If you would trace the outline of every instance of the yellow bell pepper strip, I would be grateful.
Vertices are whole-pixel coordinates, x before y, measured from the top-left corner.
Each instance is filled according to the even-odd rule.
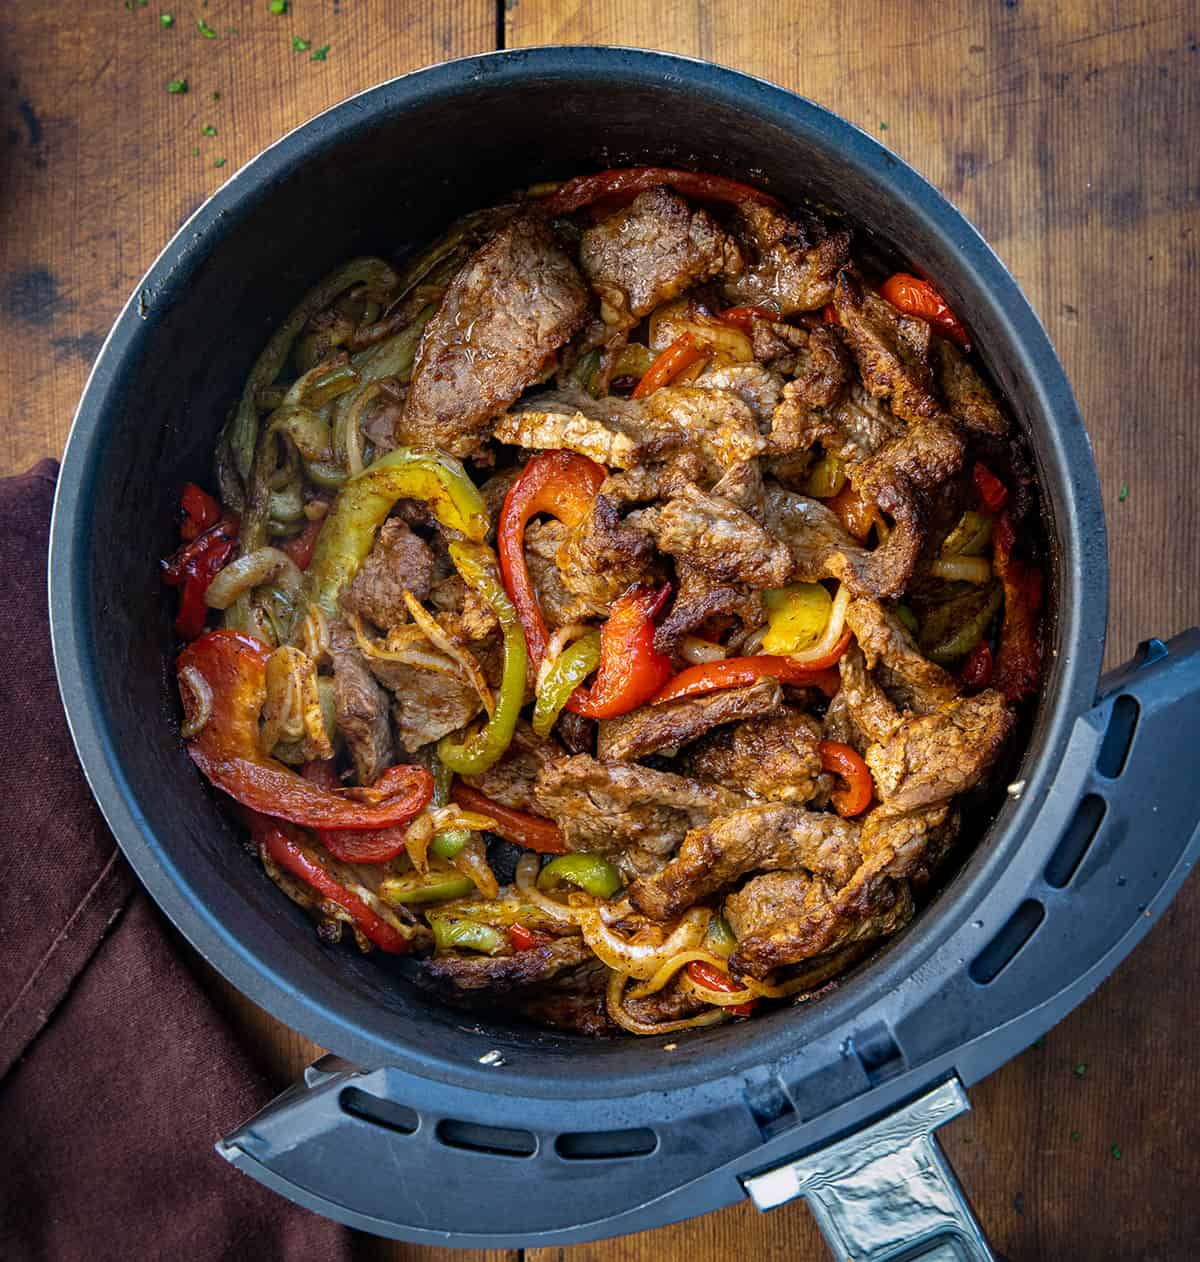
[[[495,821],[492,831],[505,840],[540,853],[561,854],[566,850],[565,842],[559,827],[550,820],[497,803],[478,790],[461,782],[455,782],[451,790],[451,799],[464,809],[487,815]]]
[[[485,538],[490,524],[482,497],[457,459],[433,449],[401,447],[385,454],[345,484],[326,518],[305,576],[307,600],[319,604],[329,618],[336,616],[338,592],[354,575],[369,552],[377,531],[399,498],[417,498],[427,503],[439,522],[476,542]]]
[[[869,806],[874,794],[874,782],[867,764],[853,748],[840,742],[822,741],[817,746],[823,769],[840,777],[845,785],[834,790],[831,796],[831,800],[838,814],[844,817],[851,817],[860,814]]]
[[[448,550],[452,562],[467,586],[481,597],[496,616],[502,632],[504,657],[502,677],[493,712],[485,725],[463,742],[449,734],[438,744],[438,758],[450,770],[461,775],[477,775],[489,769],[499,760],[511,742],[524,697],[527,673],[527,657],[525,637],[517,611],[502,584],[495,553],[485,545],[457,540],[450,543]]]
[[[762,595],[767,614],[768,628],[760,646],[766,654],[792,654],[811,647],[818,642],[828,622],[833,605],[832,597],[820,583],[795,583],[783,588],[766,590]]]
[[[656,589],[643,585],[634,585],[614,602],[611,612],[601,631],[599,663],[595,679],[590,688],[579,687],[565,707],[572,712],[593,719],[611,718],[627,713],[653,697],[671,676],[671,659],[654,648],[654,618],[664,605],[670,593],[670,583]]]
[[[831,499],[839,494],[846,485],[847,478],[843,462],[836,456],[826,453],[814,465],[803,488],[805,494],[811,497],[824,500]]]
[[[547,513],[569,527],[577,523],[591,505],[607,473],[602,466],[584,456],[560,448],[534,455],[508,492],[499,518],[497,539],[501,572],[505,587],[515,605],[523,627],[532,672],[536,675],[546,651],[549,635],[527,567],[524,554],[524,535],[527,522],[538,513]]]
[[[474,882],[468,878],[450,874],[433,874],[423,877],[410,874],[409,876],[383,879],[378,892],[385,902],[398,905],[419,904],[444,901],[468,895],[475,889]]]
[[[212,631],[186,646],[177,658],[177,670],[187,720],[204,720],[187,744],[188,753],[200,770],[214,785],[250,809],[309,827],[363,832],[402,825],[424,807],[432,793],[432,778],[424,768],[406,765],[389,768],[374,790],[331,791],[313,784],[259,749],[258,723],[266,692],[266,668],[272,649],[256,637],[224,629]],[[200,712],[201,703],[187,679],[194,672],[207,684],[206,715]]]
[[[539,873],[536,882],[539,890],[551,890],[561,883],[572,884],[599,899],[609,899],[622,885],[622,880],[616,868],[601,856],[584,853],[570,853],[551,860]]]
[[[242,813],[258,846],[282,869],[297,877],[327,901],[349,914],[358,930],[371,942],[382,950],[394,954],[403,954],[409,951],[411,943],[396,927],[385,920],[361,898],[343,885],[323,866],[319,857],[277,821],[250,809]]]
[[[438,950],[468,949],[490,955],[499,954],[508,944],[506,936],[491,926],[474,920],[444,916],[427,915],[427,919],[433,932],[435,944]]]
[[[565,649],[550,667],[538,689],[532,723],[534,733],[545,740],[558,717],[577,689],[597,667],[601,658],[601,632],[593,631],[586,634]]]

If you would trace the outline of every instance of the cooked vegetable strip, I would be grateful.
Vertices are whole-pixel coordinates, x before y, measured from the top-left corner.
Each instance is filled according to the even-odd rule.
[[[739,1016],[749,1016],[753,1011],[755,1002],[752,993],[739,983],[733,981],[727,973],[704,961],[694,959],[686,967],[687,976],[702,990],[718,993],[700,996],[725,1008],[732,1014]],[[736,1000],[726,999],[725,995],[737,996]]]
[[[845,782],[843,787],[833,790],[832,801],[838,813],[844,817],[850,817],[860,814],[870,805],[874,792],[874,786],[870,771],[861,756],[850,746],[837,742],[825,740],[820,742],[819,751],[824,770],[835,773]]]
[[[1009,701],[1016,701],[1036,691],[1041,665],[1041,644],[1038,619],[1043,597],[1043,574],[1039,568],[1012,556],[1015,537],[1008,513],[1003,511],[996,519],[994,565],[1004,587],[1004,615],[995,663],[994,684]]]
[[[481,540],[489,530],[486,510],[478,492],[457,459],[434,450],[399,447],[383,456],[345,485],[329,513],[304,580],[308,599],[320,605],[329,617],[336,616],[338,592],[352,578],[367,555],[378,530],[398,498],[423,499],[443,525],[461,532],[469,540]]]
[[[837,692],[841,680],[836,670],[829,669],[848,646],[850,638],[846,634],[828,661],[817,664],[798,665],[788,657],[761,655],[728,659],[687,668],[676,675],[652,699],[654,704],[700,695],[721,689],[743,686],[763,677],[771,677],[792,685],[816,687],[830,697]]]
[[[544,739],[548,736],[555,722],[577,689],[596,668],[601,658],[601,632],[590,631],[562,651],[554,660],[537,689],[532,725],[535,734]]]
[[[479,791],[460,782],[455,782],[451,790],[451,798],[465,809],[489,816],[495,821],[492,831],[507,841],[541,853],[562,854],[566,848],[561,831],[552,821],[495,802]]]
[[[316,854],[299,841],[278,822],[251,810],[246,817],[255,841],[278,866],[301,880],[328,902],[336,906],[350,917],[356,929],[373,944],[388,953],[403,954],[410,950],[410,940],[396,926],[387,922],[359,896],[345,887],[327,871]]]
[[[246,807],[306,826],[362,831],[401,824],[418,812],[430,798],[433,780],[425,769],[409,765],[390,768],[375,793],[375,802],[362,802],[316,787],[278,761],[261,753],[258,742],[258,721],[266,690],[266,666],[272,650],[256,638],[228,630],[215,630],[187,646],[176,660],[185,712],[190,714],[194,703],[183,672],[190,666],[203,677],[211,693],[210,717],[204,726],[188,743],[188,754],[211,782]]]
[[[498,525],[498,551],[503,582],[514,603],[523,628],[530,662],[535,675],[547,650],[548,632],[527,567],[524,552],[525,528],[531,518],[540,513],[547,513],[569,526],[575,525],[591,505],[606,475],[603,467],[583,456],[564,450],[552,450],[533,457],[506,494]]]
[[[216,500],[196,484],[188,482],[184,487],[181,497],[181,509],[183,516],[180,528],[180,535],[185,542],[193,539],[216,524],[221,519],[221,508]]]
[[[755,187],[719,176],[661,167],[634,167],[613,169],[568,180],[542,199],[541,204],[548,214],[558,216],[568,214],[601,199],[610,199],[626,195],[630,197],[649,188],[668,185],[686,196],[707,200],[732,202],[751,201],[773,206],[780,204],[776,198]]]
[[[704,357],[706,352],[697,345],[694,333],[684,332],[654,360],[633,391],[631,398],[641,399],[668,384],[693,364]]]
[[[972,477],[974,486],[982,506],[989,514],[996,514],[1006,505],[1008,498],[1008,488],[981,462],[977,461],[973,466]]]
[[[430,842],[430,852],[439,857],[449,860],[455,858],[472,838],[472,833],[466,829],[454,828],[437,833]],[[431,805],[435,807],[444,807],[451,801],[450,794],[453,781],[453,773],[441,762],[436,753],[428,754],[434,785]]]
[[[671,674],[671,660],[654,648],[654,618],[664,605],[670,593],[669,584],[657,590],[643,586],[634,586],[617,600],[601,631],[599,663],[595,679],[590,688],[579,688],[567,703],[567,709],[582,716],[595,719],[613,718],[627,713],[656,695]]]
[[[484,600],[500,624],[504,645],[504,662],[502,679],[494,710],[486,724],[463,742],[447,735],[438,745],[438,757],[449,770],[462,775],[477,775],[491,768],[509,747],[524,698],[527,670],[527,657],[524,634],[514,606],[503,588],[495,555],[489,547],[476,543],[453,541],[449,546],[450,558],[467,586]]]
[[[490,955],[498,954],[507,944],[505,936],[493,927],[474,920],[457,918],[447,915],[430,914],[427,918],[434,935],[435,944],[440,950],[466,949]]]
[[[763,306],[750,305],[727,308],[718,314],[717,319],[724,323],[748,333],[752,330],[754,319],[761,319],[772,321],[780,319],[778,313]]]
[[[396,905],[411,905],[446,901],[471,894],[476,886],[469,878],[441,873],[424,876],[385,879],[380,885],[380,895],[386,902]]]
[[[542,869],[537,879],[537,887],[542,890],[551,890],[564,881],[599,899],[609,899],[622,885],[620,874],[607,860],[598,855],[575,853],[554,858]]]
[[[200,635],[204,627],[208,611],[206,596],[211,586],[237,547],[237,519],[223,518],[187,543],[170,558],[162,562],[162,581],[169,586],[182,587],[174,631],[181,639],[191,640]]]
[[[928,282],[908,273],[898,272],[886,280],[880,289],[881,295],[899,310],[908,315],[918,317],[931,323],[942,333],[952,339],[965,350],[970,350],[969,336],[953,312],[935,288]]]

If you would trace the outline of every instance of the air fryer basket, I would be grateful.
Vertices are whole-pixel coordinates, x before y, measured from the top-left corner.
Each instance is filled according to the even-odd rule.
[[[244,168],[186,223],[150,270],[109,336],[81,401],[60,478],[51,546],[51,618],[60,685],[82,764],[112,830],[154,898],[207,959],[254,1001],[336,1053],[219,1147],[232,1162],[297,1201],[371,1232],[431,1243],[510,1246],[580,1241],[658,1225],[752,1196],[762,1208],[805,1194],[842,1256],[990,1255],[930,1136],[933,1128],[966,1105],[962,1091],[1040,1034],[1093,989],[1149,928],[1190,868],[1200,843],[1200,778],[1171,776],[1172,755],[1200,739],[1200,632],[1146,646],[1137,663],[1096,686],[1104,639],[1106,574],[1103,518],[1089,444],[1057,358],[1015,283],[974,230],[919,176],[858,129],[782,89],[711,65],[632,49],[546,48],[467,59],[410,75],[353,98],[294,132]],[[971,327],[990,371],[1028,437],[1040,478],[1051,565],[1052,619],[1045,685],[1013,793],[953,881],[902,935],[820,1002],[682,1038],[593,1042],[452,1012],[423,998],[386,963],[322,947],[307,920],[263,879],[179,746],[169,614],[153,580],[156,558],[171,550],[179,482],[207,478],[215,434],[266,333],[314,278],[354,252],[390,252],[518,185],[597,167],[652,160],[761,181],[786,200],[810,199],[848,210],[858,227],[932,277]]]

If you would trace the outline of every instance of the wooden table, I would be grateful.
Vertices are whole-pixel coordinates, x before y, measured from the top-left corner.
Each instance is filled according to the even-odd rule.
[[[94,0],[73,4],[6,4],[0,10],[5,141],[0,147],[0,415],[0,473],[61,449],[86,371],[121,303],[171,232],[231,171],[285,131],[352,92],[426,63],[505,46],[598,42],[658,47],[716,60],[769,78],[822,102],[877,135],[931,179],[979,226],[1022,283],[1061,353],[1095,442],[1112,540],[1111,662],[1126,658],[1139,639],[1200,621],[1200,516],[1197,505],[1200,302],[1200,9],[1193,3],[1014,0],[928,4],[705,0],[557,2],[553,0],[331,0],[293,0],[287,16],[272,16],[266,0],[173,5],[172,0]],[[943,1131],[946,1146],[997,1248],[1015,1259],[1194,1259],[1200,1155],[1194,1142],[1194,980],[1200,971],[1200,883],[1192,881],[1145,943],[1102,990],[1044,1040],[973,1091],[974,1112]],[[745,1205],[688,1224],[607,1244],[529,1251],[528,1262],[754,1258],[758,1262],[825,1257],[807,1210],[795,1205],[762,1217]],[[212,979],[283,1082],[318,1051]],[[441,1251],[362,1240],[364,1257],[430,1260]],[[186,78],[187,93],[168,93],[168,81]],[[207,39],[196,26],[200,13],[217,36]]]

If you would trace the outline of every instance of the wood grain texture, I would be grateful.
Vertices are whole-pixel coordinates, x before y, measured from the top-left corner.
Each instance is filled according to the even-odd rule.
[[[1199,393],[1200,151],[1200,10],[1184,4],[943,0],[943,4],[672,0],[652,7],[632,0],[502,0],[507,45],[567,42],[642,44],[702,56],[764,76],[812,97],[875,133],[940,187],[982,230],[1022,283],[1063,357],[1093,437],[1109,515],[1113,592],[1109,660],[1124,659],[1140,638],[1200,622],[1200,524],[1194,511],[1200,439],[1192,411]],[[213,1],[200,10],[93,0],[85,5],[0,5],[0,98],[6,135],[0,143],[0,401],[0,473],[60,451],[86,370],[120,304],[177,224],[233,169],[283,132],[346,95],[420,64],[493,47],[496,9],[483,1],[293,0],[288,18],[271,17],[264,2]],[[1194,881],[1115,978],[1044,1041],[972,1091],[975,1112],[945,1129],[944,1143],[997,1247],[1012,1259],[1194,1258],[1198,1159],[1189,1096],[1194,977],[1200,969],[1200,887]],[[604,1244],[528,1252],[528,1262],[634,1262],[750,1256],[768,1262],[826,1257],[807,1210],[792,1205],[763,1217],[743,1205],[692,1223]],[[320,1052],[207,973],[209,987],[282,1083]],[[362,1239],[363,1258],[431,1262],[447,1253]],[[291,49],[294,35],[331,48],[324,63]],[[463,1252],[463,1262],[514,1262],[514,1254]],[[205,41],[194,26],[200,11],[220,38]],[[167,95],[166,82],[185,76],[188,94]],[[176,27],[160,29],[159,8],[174,9]]]

